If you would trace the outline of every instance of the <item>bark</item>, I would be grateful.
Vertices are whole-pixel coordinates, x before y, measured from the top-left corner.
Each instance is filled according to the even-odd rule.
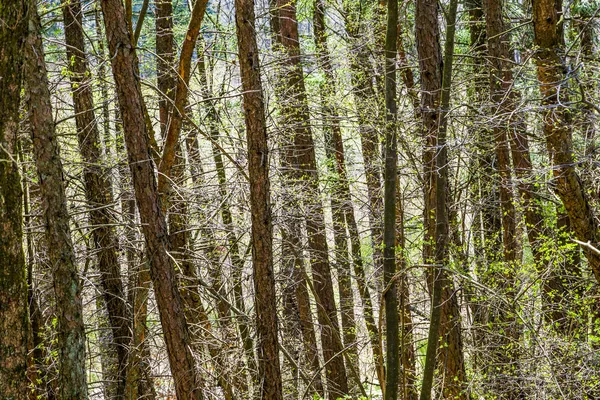
[[[300,202],[295,192],[294,183],[298,177],[298,170],[294,166],[291,138],[282,141],[282,146],[286,148],[280,158],[280,162],[284,180],[281,221],[282,263],[284,271],[291,271],[292,280],[289,289],[294,291],[297,309],[289,311],[294,314],[285,316],[293,319],[296,312],[299,320],[304,351],[305,361],[313,375],[313,387],[317,395],[324,397],[324,392],[320,362],[315,331],[315,325],[310,303],[309,291],[307,286],[308,278],[305,269],[302,241],[302,217],[297,211],[300,207]],[[273,50],[281,50],[281,43],[279,23],[279,12],[276,0],[270,0],[270,20]],[[275,85],[275,92],[278,99],[283,99],[285,95],[283,84]],[[285,82],[285,77],[282,70],[278,70],[276,76],[277,82]]]
[[[351,363],[356,363],[359,358],[355,344],[356,340],[356,321],[354,313],[354,294],[352,288],[350,258],[348,250],[348,237],[346,230],[351,235],[352,253],[352,263],[358,272],[357,279],[365,280],[364,272],[360,250],[360,240],[358,233],[346,170],[344,148],[335,97],[337,91],[331,58],[327,44],[327,38],[325,21],[325,5],[322,0],[315,0],[314,5],[314,37],[319,66],[323,73],[325,78],[320,85],[321,105],[323,116],[323,128],[325,139],[325,147],[329,170],[332,176],[331,202],[335,251],[336,268],[338,272],[338,282],[342,331],[342,336],[344,347],[348,348],[347,355]],[[379,352],[374,351],[376,361],[379,360]],[[358,385],[361,385],[360,377],[354,377]],[[376,363],[376,371],[382,371]]]
[[[155,7],[156,63],[157,87],[160,93],[158,98],[160,131],[164,139],[169,123],[169,116],[175,96],[176,81],[176,77],[174,69],[175,53],[175,47],[173,31],[173,9],[172,0],[154,0]]]
[[[267,131],[257,43],[255,27],[254,4],[253,0],[235,0],[236,16],[236,29],[238,41],[238,48],[243,94],[243,103],[248,149],[248,165],[250,184],[250,201],[252,220],[252,254],[258,346],[259,375],[262,399],[283,399],[278,343],[278,326],[276,304],[275,281],[273,267],[272,228],[270,198],[270,188]]]
[[[183,42],[177,69],[177,76],[173,108],[169,116],[169,123],[166,132],[163,151],[159,166],[159,173],[158,186],[160,194],[168,194],[169,188],[169,181],[168,177],[172,176],[171,170],[175,164],[182,125],[185,114],[185,110],[188,100],[189,83],[191,75],[192,69],[191,63],[197,39],[199,35],[208,0],[197,0],[194,4],[191,14],[184,42]]]
[[[330,395],[334,397],[341,397],[348,393],[348,386],[342,351],[342,345],[339,334],[338,319],[328,254],[328,248],[325,233],[323,209],[319,199],[319,192],[314,145],[312,138],[303,72],[301,67],[298,29],[295,2],[289,3],[280,0],[277,4],[279,11],[277,36],[284,51],[284,78],[283,86],[287,88],[286,97],[281,99],[281,111],[284,121],[283,125],[289,129],[294,144],[287,147],[285,156],[287,164],[299,169],[293,184],[300,193],[306,193],[302,200],[305,209],[312,211],[312,216],[306,220],[306,226],[315,291],[318,293],[317,312],[319,322],[322,326],[321,338],[324,360],[327,364],[325,372]]]
[[[433,281],[433,293],[431,317],[423,379],[420,399],[425,400],[430,399],[440,337],[443,345],[439,355],[439,364],[444,370],[442,394],[445,399],[470,399],[467,387],[463,353],[460,310],[452,279],[445,267],[448,263],[449,221],[447,208],[448,184],[448,162],[446,137],[447,133],[454,50],[454,45],[458,0],[452,0],[447,11],[447,22],[446,41],[444,51],[444,65],[442,73],[441,92],[439,108],[439,129],[431,125],[436,147],[433,162],[437,172],[432,172],[435,207],[435,261]],[[418,1],[417,5],[419,16],[423,18],[423,23],[437,23],[437,4],[425,6],[424,2]],[[425,123],[430,115],[424,110]],[[418,52],[422,58],[426,53]]]
[[[85,47],[81,3],[77,0],[63,2],[63,16],[69,71],[79,146],[84,162],[84,180],[86,200],[90,208],[89,215],[94,243],[98,253],[98,266],[109,322],[112,329],[112,339],[114,351],[117,356],[116,377],[116,396],[119,400],[124,396],[125,386],[125,375],[127,359],[127,348],[131,339],[129,328],[129,318],[127,311],[117,252],[118,244],[114,229],[111,228],[112,218],[112,190],[107,171],[101,167],[101,147],[100,136],[94,112],[94,107],[91,76],[85,55]]]
[[[398,9],[398,2],[394,0],[388,0],[387,17],[387,27],[385,43],[385,97],[386,113],[385,146],[384,199],[384,224],[383,275],[384,289],[383,296],[385,305],[386,347],[386,371],[384,399],[389,400],[396,400],[398,395],[399,359],[399,324],[396,267],[396,193],[397,169],[397,111],[396,88],[396,76]]]
[[[123,5],[118,0],[102,0],[102,8],[111,58],[111,62],[122,117],[129,162],[132,174],[136,200],[149,257],[151,274],[154,287],[170,365],[178,398],[184,399],[200,399],[199,382],[195,368],[195,363],[189,345],[189,335],[182,300],[176,285],[174,266],[168,253],[169,247],[166,223],[161,208],[149,144],[149,132],[145,123],[144,113],[145,108],[140,85],[137,55],[131,44],[131,35],[125,22]]]
[[[0,229],[4,232],[0,236],[0,328],[3,333],[0,337],[0,391],[5,397],[17,400],[27,399],[27,364],[29,329],[28,288],[23,243],[23,194],[17,157],[20,94],[23,71],[23,48],[27,37],[28,17],[30,2],[26,0],[14,1],[0,1],[0,42],[2,46],[0,53],[0,90]]]
[[[56,303],[58,325],[59,397],[63,399],[86,399],[88,395],[85,368],[85,335],[80,281],[73,251],[62,164],[59,153],[59,146],[56,135],[43,47],[40,33],[41,29],[40,19],[33,5],[30,14],[29,35],[25,49],[25,81],[27,85],[29,117],[32,133],[33,151],[39,179],[49,260],[51,265]]]
[[[357,55],[351,59],[352,91],[355,99],[362,153],[364,161],[364,167],[368,196],[370,229],[373,253],[373,262],[376,277],[380,277],[383,266],[382,242],[383,238],[382,216],[383,210],[383,204],[381,192],[381,173],[379,163],[379,136],[375,127],[376,121],[372,118],[372,108],[378,105],[373,103],[377,101],[371,77],[372,73],[370,69],[369,50],[362,42],[362,37],[365,33],[365,29],[361,25],[361,21],[366,18],[367,7],[356,7],[360,3],[350,1],[346,7],[346,29],[351,39],[352,52]]]
[[[566,91],[561,89],[565,76],[565,67],[561,54],[564,47],[560,23],[562,18],[557,11],[554,0],[534,0],[533,5],[533,19],[535,43],[538,48],[535,54],[540,91],[542,96],[543,116],[543,130],[553,169],[553,178],[551,186],[561,200],[569,217],[573,231],[578,240],[589,243],[598,249],[600,239],[597,221],[586,194],[584,185],[576,170],[574,161],[570,112],[563,104],[568,101]],[[587,247],[582,248],[597,282],[600,282],[600,254]]]
[[[424,201],[424,231],[423,260],[426,264],[432,262],[434,253],[433,247],[435,232],[435,210],[434,163],[436,138],[439,115],[439,107],[442,79],[442,58],[439,40],[438,13],[438,3],[426,1],[417,1],[415,13],[415,23],[418,28],[415,34],[421,79],[421,101],[422,133],[424,141],[423,161]],[[427,281],[431,290],[431,275]]]

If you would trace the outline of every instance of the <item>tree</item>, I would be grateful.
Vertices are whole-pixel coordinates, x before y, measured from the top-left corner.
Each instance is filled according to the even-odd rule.
[[[145,121],[145,107],[140,85],[137,58],[126,23],[124,6],[117,0],[103,0],[102,7],[109,51],[115,56],[110,60],[117,88],[117,95],[122,117],[129,162],[133,179],[136,199],[149,257],[151,274],[168,351],[170,367],[174,378],[178,396],[182,398],[200,398],[199,384],[194,361],[189,345],[189,335],[181,298],[176,286],[173,263],[167,252],[169,248],[166,223],[160,204],[152,160],[150,153],[149,134]]]
[[[33,3],[29,16],[29,35],[24,51],[25,81],[27,93],[27,102],[33,145],[33,151],[37,169],[43,206],[44,222],[58,315],[59,385],[60,397],[67,399],[86,399],[88,395],[85,364],[85,333],[81,292],[81,285],[74,256],[64,179],[64,174],[52,111],[50,93],[41,35],[41,25],[36,7]]]
[[[0,94],[0,222],[3,232],[0,236],[0,305],[0,327],[4,333],[0,337],[0,393],[8,398],[21,399],[27,398],[27,356],[29,349],[29,313],[27,295],[28,291],[25,259],[23,249],[23,193],[17,156],[19,117],[19,108],[23,70],[23,50],[27,36],[29,1],[0,1],[0,40],[2,47],[0,54]]]
[[[81,3],[76,0],[63,3],[63,16],[67,54],[70,68],[69,72],[80,151],[85,161],[84,176],[86,199],[89,205],[90,223],[94,227],[92,231],[95,246],[98,251],[98,266],[101,276],[101,283],[104,290],[104,298],[112,331],[112,339],[117,357],[116,377],[117,383],[116,398],[124,396],[126,379],[127,349],[130,343],[129,320],[117,252],[118,244],[114,229],[111,226],[112,200],[112,191],[106,170],[101,167],[101,146],[99,130],[95,118],[91,75],[86,58]]]
[[[255,29],[254,1],[250,0],[236,0],[236,29],[238,40],[238,49],[244,96],[244,107],[248,148],[250,191],[250,199],[252,215],[252,255],[257,331],[259,347],[258,357],[262,399],[283,399],[280,368],[279,364],[278,329],[274,272],[273,268],[272,229],[270,199],[269,161],[265,112]]]

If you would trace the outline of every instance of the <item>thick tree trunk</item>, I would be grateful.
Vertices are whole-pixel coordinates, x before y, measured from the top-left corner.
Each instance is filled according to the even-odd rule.
[[[0,392],[5,397],[17,400],[27,399],[28,382],[27,377],[27,364],[29,329],[28,290],[26,270],[23,248],[23,194],[17,157],[19,110],[23,66],[23,49],[27,35],[30,0],[1,0],[0,5],[0,40],[2,47],[0,54],[0,101],[0,227],[2,231],[0,235],[0,331]]]
[[[101,166],[101,148],[100,137],[95,115],[90,73],[85,55],[82,8],[79,0],[63,1],[63,15],[69,71],[79,146],[84,162],[84,179],[86,199],[90,208],[89,215],[95,247],[98,251],[98,268],[110,325],[112,329],[112,345],[117,356],[116,377],[116,396],[119,400],[124,396],[125,386],[125,375],[127,359],[127,350],[130,340],[129,323],[119,263],[117,254],[118,244],[114,230],[111,226],[112,202],[112,188],[106,171]]]
[[[429,77],[441,75],[443,79],[438,84],[441,90],[439,103],[431,103],[436,106],[435,110],[423,109],[424,122],[435,146],[431,162],[435,169],[430,169],[434,198],[426,197],[426,213],[435,210],[435,264],[432,269],[432,308],[427,350],[420,399],[425,400],[430,399],[436,360],[443,369],[443,381],[442,394],[445,399],[469,399],[469,393],[465,385],[466,379],[462,341],[460,309],[452,278],[444,268],[448,263],[449,223],[447,208],[448,186],[448,162],[446,141],[450,100],[456,19],[458,0],[451,0],[447,14],[447,25],[443,72],[438,65],[428,63],[426,58],[439,51],[437,28],[430,27],[423,31],[436,33],[430,37],[420,36],[418,44],[422,75],[422,84]],[[417,4],[417,24],[422,27],[437,23],[437,4],[419,0]],[[434,201],[435,208],[427,208],[428,201]],[[442,341],[438,360],[437,353],[440,337]],[[434,53],[426,53],[422,51],[429,48]],[[438,117],[437,122],[431,119],[434,115]],[[432,89],[437,85],[431,80]],[[424,91],[422,99],[427,96]],[[427,43],[422,41],[430,41],[435,43]]]
[[[102,0],[102,7],[112,65],[123,122],[126,143],[137,203],[150,262],[150,270],[154,287],[172,374],[174,379],[177,396],[182,399],[199,399],[199,382],[196,375],[195,364],[189,345],[189,337],[182,299],[176,286],[174,266],[168,253],[169,247],[165,219],[161,209],[150,149],[148,132],[144,117],[145,106],[141,91],[137,57],[131,43],[131,38],[126,24],[123,5],[119,0]]]
[[[562,33],[559,24],[562,18],[557,11],[554,0],[533,0],[533,16],[535,43],[538,48],[535,54],[539,84],[544,108],[543,115],[543,129],[551,162],[554,166],[553,171],[554,178],[551,183],[553,189],[561,200],[569,217],[573,231],[578,240],[585,242],[589,242],[591,246],[599,248],[600,236],[596,219],[586,194],[583,183],[579,177],[574,162],[572,136],[569,114],[569,110],[565,109],[563,104],[567,102],[566,91],[560,89],[565,76],[565,67],[560,52],[564,46],[561,39]],[[600,253],[584,245],[583,250],[596,280],[600,283]]]
[[[235,0],[237,39],[243,94],[248,152],[248,164],[250,184],[250,201],[252,220],[252,251],[256,317],[258,344],[259,380],[261,388],[260,398],[277,400],[283,398],[278,345],[278,328],[276,304],[275,281],[273,268],[272,227],[270,201],[270,189],[267,132],[264,103],[255,27],[254,0]]]
[[[88,396],[85,368],[85,335],[80,281],[73,251],[62,166],[55,129],[43,47],[40,33],[41,23],[33,2],[30,12],[29,36],[25,49],[25,79],[28,97],[29,119],[32,131],[33,151],[39,178],[49,259],[51,264],[58,317],[59,384],[61,399],[84,399]]]

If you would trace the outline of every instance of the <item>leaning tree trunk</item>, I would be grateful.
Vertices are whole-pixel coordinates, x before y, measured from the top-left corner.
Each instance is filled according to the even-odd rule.
[[[182,300],[176,285],[174,266],[168,253],[169,247],[166,223],[160,204],[150,149],[149,136],[153,133],[148,131],[144,116],[145,108],[141,90],[137,56],[131,42],[131,38],[125,18],[124,7],[119,0],[102,0],[102,7],[112,66],[123,123],[125,138],[136,198],[150,262],[150,269],[172,374],[174,379],[177,396],[182,399],[200,399],[199,382],[195,368],[195,363],[189,344],[189,335]]]
[[[74,256],[69,221],[62,165],[52,112],[51,100],[41,35],[41,23],[35,7],[32,2],[29,37],[25,49],[25,79],[28,97],[29,121],[31,126],[34,156],[38,173],[44,216],[45,230],[48,247],[48,254],[52,272],[58,323],[59,397],[63,399],[84,399],[88,397],[85,367],[85,334],[81,293],[81,285]]]
[[[27,36],[29,0],[0,0],[0,42],[2,46],[0,53],[0,99],[0,226],[2,230],[0,236],[0,331],[0,391],[3,396],[17,400],[27,399],[28,384],[27,371],[29,328],[28,291],[26,269],[23,248],[23,194],[17,158],[19,116],[23,55],[23,47]]]
[[[129,320],[117,254],[118,244],[114,230],[111,226],[112,218],[112,188],[106,171],[101,166],[101,149],[100,136],[95,116],[91,77],[85,54],[82,7],[79,0],[63,1],[63,15],[69,71],[79,146],[84,162],[84,180],[86,200],[90,208],[89,215],[94,243],[98,253],[98,268],[101,274],[100,278],[112,333],[114,352],[117,356],[116,377],[116,395],[118,399],[124,397],[127,356],[127,349],[130,341]]]

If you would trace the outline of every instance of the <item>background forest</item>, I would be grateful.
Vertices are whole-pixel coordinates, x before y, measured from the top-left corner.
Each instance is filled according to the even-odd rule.
[[[596,134],[600,104],[598,44],[600,3],[589,0],[123,0],[0,0],[0,399],[423,399],[600,399],[600,177]]]

